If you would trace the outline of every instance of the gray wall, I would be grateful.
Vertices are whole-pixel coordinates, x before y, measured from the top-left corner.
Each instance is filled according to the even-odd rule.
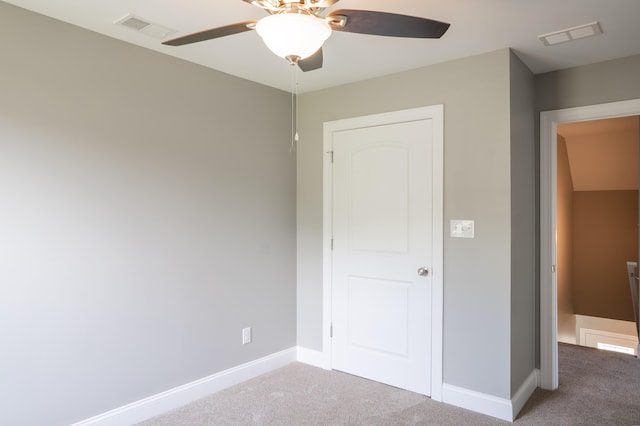
[[[511,53],[510,62],[511,175],[511,391],[513,395],[535,368],[536,346],[535,334],[536,328],[535,295],[536,284],[535,253],[536,218],[535,201],[535,178],[534,81],[534,76],[515,54]]]
[[[64,425],[296,345],[295,282],[295,157],[289,154],[290,98],[287,93],[255,84],[98,35],[0,2],[0,305],[0,425]],[[241,327],[254,327],[254,343],[241,346]]]
[[[536,100],[538,112],[543,111],[590,105],[633,99],[640,99],[640,54],[629,57],[537,75],[536,80]]]
[[[451,239],[444,233],[444,379],[446,383],[505,398],[511,398],[510,364],[511,358],[511,263],[511,238],[510,71],[510,53],[507,49],[366,81],[302,95],[300,101],[300,141],[297,152],[298,288],[298,345],[322,351],[322,124],[326,121],[436,104],[444,104],[445,124],[445,160],[444,217],[446,230],[450,219],[474,219],[476,223],[476,239]]]

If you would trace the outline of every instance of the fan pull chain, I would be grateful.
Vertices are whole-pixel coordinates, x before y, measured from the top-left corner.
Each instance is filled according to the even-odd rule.
[[[297,77],[298,73],[298,67],[295,67],[294,73],[296,78],[295,79],[295,109],[296,107],[295,114],[295,132],[294,139],[296,143],[299,141],[298,128],[299,109],[298,96],[298,81]]]
[[[290,152],[294,153],[296,149],[295,144],[299,141],[299,137],[297,129],[298,119],[298,93],[297,70],[296,62],[292,62],[291,65],[292,69],[291,76],[291,119],[291,133],[292,137],[290,149]]]

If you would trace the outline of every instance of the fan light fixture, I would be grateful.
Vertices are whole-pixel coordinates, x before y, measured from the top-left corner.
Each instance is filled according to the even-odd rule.
[[[288,61],[304,72],[317,70],[323,67],[323,45],[333,31],[369,35],[393,37],[434,39],[441,38],[448,29],[450,24],[425,18],[397,14],[393,13],[364,10],[338,9],[325,14],[326,9],[335,5],[340,0],[241,0],[265,11],[269,15],[259,20],[249,20],[200,31],[162,42],[163,45],[178,46],[206,41],[249,31],[256,30],[269,49],[278,56]]]
[[[331,34],[332,30],[327,22],[312,15],[300,13],[280,13],[267,16],[258,21],[255,28],[257,32],[269,49],[277,55],[294,63],[298,60],[307,58],[319,50]]]

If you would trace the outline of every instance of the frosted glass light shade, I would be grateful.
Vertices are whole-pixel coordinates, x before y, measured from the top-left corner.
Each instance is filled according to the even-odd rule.
[[[283,58],[292,57],[297,57],[301,59],[307,58],[317,51],[331,34],[331,29],[328,23],[323,20],[310,15],[293,13],[284,13],[266,16],[256,23],[256,31],[270,50],[278,56]]]

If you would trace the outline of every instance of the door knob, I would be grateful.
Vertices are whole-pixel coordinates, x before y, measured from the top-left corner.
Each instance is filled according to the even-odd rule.
[[[424,267],[420,267],[417,272],[419,276],[428,276],[429,272],[428,268]]]

